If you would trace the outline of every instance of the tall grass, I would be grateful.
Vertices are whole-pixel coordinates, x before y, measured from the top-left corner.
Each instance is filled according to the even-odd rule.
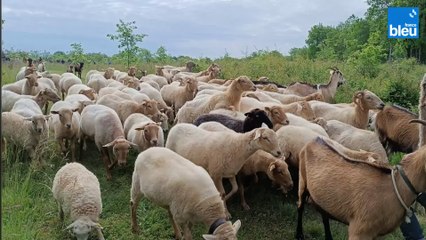
[[[58,215],[58,210],[50,189],[55,173],[67,161],[59,154],[57,144],[50,139],[39,149],[39,155],[47,163],[42,167],[26,159],[25,154],[20,151],[16,152],[9,146],[2,155],[2,239],[73,239],[64,229],[71,222],[60,223]],[[426,66],[407,61],[399,63],[380,65],[380,71],[375,78],[360,77],[356,71],[347,64],[328,61],[314,61],[303,59],[291,60],[276,54],[266,54],[244,59],[221,58],[216,61],[222,67],[222,77],[229,79],[242,75],[247,75],[252,78],[267,76],[274,81],[284,84],[299,80],[317,83],[327,82],[329,78],[328,67],[338,66],[348,82],[339,89],[337,96],[337,102],[350,102],[354,90],[369,89],[388,101],[396,99],[406,106],[414,109],[419,81],[426,71]],[[171,239],[173,231],[165,210],[154,205],[146,200],[142,201],[138,210],[138,221],[142,230],[141,236],[133,235],[130,230],[130,214],[129,203],[131,176],[136,153],[131,153],[127,167],[112,169],[113,181],[106,181],[104,168],[95,144],[89,143],[87,152],[83,152],[80,162],[96,175],[100,181],[103,204],[103,211],[100,222],[103,227],[106,239]],[[252,210],[247,212],[240,209],[238,196],[233,197],[229,202],[230,211],[233,215],[233,221],[241,218],[242,226],[238,235],[240,239],[256,240],[265,239],[293,239],[296,225],[296,189],[285,196],[272,187],[265,177],[260,176],[260,183],[248,189],[245,197]],[[321,217],[313,208],[307,207],[304,219],[305,233],[308,239],[323,239],[323,231]],[[20,66],[16,64],[2,65],[2,84],[13,82]],[[331,225],[334,239],[347,239],[347,226],[332,221]],[[67,65],[47,63],[47,69],[53,73],[64,73]],[[194,239],[200,239],[201,234],[207,231],[206,227],[196,226],[193,232]],[[105,69],[109,65],[86,65],[82,74],[83,78],[89,69]],[[197,70],[205,69],[212,62],[207,59],[199,59]],[[137,66],[154,73],[155,63],[145,63]],[[391,240],[402,239],[402,234],[398,230],[384,238]],[[426,218],[420,217],[421,226],[426,230]],[[398,162],[402,155],[394,155],[392,162]],[[125,71],[125,66],[115,65],[117,69]],[[184,62],[169,62],[173,65],[182,65]],[[406,99],[412,95],[414,100]]]

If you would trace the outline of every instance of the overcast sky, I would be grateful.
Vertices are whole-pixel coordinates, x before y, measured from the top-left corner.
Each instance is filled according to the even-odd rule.
[[[118,52],[117,43],[108,39],[106,35],[115,32],[119,19],[126,21],[136,21],[138,33],[144,33],[148,35],[139,46],[154,51],[163,45],[172,56],[186,55],[193,57],[204,57],[217,58],[227,53],[234,57],[240,57],[257,50],[277,50],[285,54],[293,47],[302,47],[311,26],[320,23],[327,25],[335,25],[346,20],[352,13],[362,18],[368,6],[365,0],[258,0],[115,0],[45,0],[41,1],[25,0],[2,0],[2,17],[5,21],[2,31],[3,47],[7,49],[48,51],[52,53],[56,51],[70,51],[70,43],[81,43],[85,52],[101,52],[111,55]]]

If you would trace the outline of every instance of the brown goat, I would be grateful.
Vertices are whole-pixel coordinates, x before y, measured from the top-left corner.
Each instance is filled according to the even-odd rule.
[[[338,87],[346,81],[343,76],[339,69],[333,68],[330,72],[330,81],[326,84],[312,84],[301,82],[292,83],[287,87],[286,91],[289,93],[293,93],[300,96],[306,96],[313,93],[318,92],[322,93],[326,102],[330,103],[334,101],[334,97],[336,93]]]
[[[391,232],[401,224],[406,215],[406,211],[398,199],[391,179],[392,173],[395,177],[396,186],[405,204],[409,206],[415,201],[416,195],[407,186],[398,170],[394,170],[391,166],[380,162],[370,162],[364,157],[369,152],[359,152],[357,159],[351,159],[339,153],[320,137],[306,145],[300,153],[298,220],[296,239],[304,239],[302,225],[302,219],[305,201],[309,198],[321,211],[325,231],[326,239],[332,239],[329,223],[329,216],[348,225],[348,238],[352,240],[372,240]],[[415,152],[407,155],[401,160],[400,165],[409,180],[416,190],[420,192],[426,191],[426,148],[422,147]]]
[[[375,130],[379,137],[380,141],[387,151],[388,153],[393,152],[399,151],[403,152],[408,153],[412,152],[417,149],[419,141],[419,126],[416,124],[409,124],[410,120],[417,119],[418,117],[417,115],[401,107],[395,105],[391,106],[389,105],[384,107],[384,109],[378,112],[375,119]]]

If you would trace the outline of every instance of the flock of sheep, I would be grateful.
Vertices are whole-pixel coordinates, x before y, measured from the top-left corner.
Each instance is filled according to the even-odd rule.
[[[302,218],[305,201],[309,201],[321,209],[326,236],[331,237],[328,221],[330,216],[349,225],[349,239],[373,239],[393,231],[402,221],[406,213],[405,205],[410,206],[416,198],[399,174],[402,168],[416,191],[426,191],[426,148],[420,148],[424,142],[424,129],[426,74],[421,84],[420,119],[415,114],[395,105],[385,105],[377,95],[367,90],[354,92],[352,103],[332,104],[339,86],[345,82],[342,72],[336,68],[331,69],[329,83],[315,85],[298,82],[284,88],[270,82],[265,76],[254,82],[244,75],[230,80],[218,79],[221,68],[213,63],[204,71],[193,73],[194,63],[188,62],[185,67],[163,66],[156,67],[156,73],[137,78],[134,66],[125,73],[108,67],[105,71],[90,70],[85,77],[86,82],[72,73],[52,74],[30,64],[20,69],[15,82],[2,86],[2,141],[6,140],[7,144],[25,149],[33,160],[37,158],[37,145],[52,132],[62,154],[66,155],[70,152],[72,162],[64,165],[54,177],[52,192],[59,205],[60,217],[69,216],[72,222],[68,227],[78,239],[87,239],[91,230],[96,230],[99,239],[104,239],[99,221],[102,205],[100,186],[97,177],[77,161],[87,148],[87,138],[95,142],[105,167],[107,180],[111,180],[114,165],[126,165],[129,149],[133,148],[140,152],[136,160],[130,189],[131,225],[133,232],[139,232],[136,213],[142,196],[167,209],[177,239],[192,239],[191,225],[200,222],[209,228],[208,234],[203,234],[203,239],[236,239],[241,223],[238,219],[233,225],[225,202],[238,191],[241,198],[241,206],[246,210],[250,209],[244,197],[242,177],[262,172],[285,193],[293,188],[293,181],[298,181],[298,222],[296,238],[303,239]],[[401,167],[393,167],[388,164],[388,155],[395,150],[408,153],[401,162]],[[233,188],[226,194],[223,184],[223,179],[228,179]],[[298,180],[291,177],[288,166],[299,170]],[[53,103],[48,114],[48,102]],[[163,135],[168,132],[167,141]]]

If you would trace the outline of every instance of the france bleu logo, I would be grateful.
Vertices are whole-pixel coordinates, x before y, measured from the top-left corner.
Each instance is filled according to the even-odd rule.
[[[401,38],[405,39],[412,38],[419,38],[419,7],[388,7],[388,38]]]

